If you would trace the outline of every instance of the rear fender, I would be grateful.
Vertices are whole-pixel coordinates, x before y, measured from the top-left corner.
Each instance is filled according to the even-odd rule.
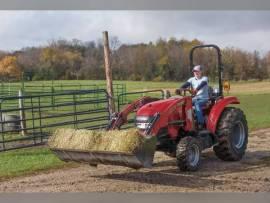
[[[216,128],[220,117],[225,107],[229,105],[230,104],[240,104],[239,100],[235,97],[233,96],[229,96],[221,99],[213,106],[208,117],[207,122],[207,129],[214,134],[215,134]]]

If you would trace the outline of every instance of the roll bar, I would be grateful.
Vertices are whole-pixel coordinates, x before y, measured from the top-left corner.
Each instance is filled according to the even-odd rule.
[[[202,48],[214,48],[216,50],[218,58],[218,69],[219,85],[219,96],[223,96],[223,91],[222,76],[223,70],[222,59],[221,52],[220,48],[216,45],[212,44],[207,44],[209,45],[201,45],[195,46],[191,49],[189,57],[190,57],[190,65],[191,71],[194,66],[193,60],[193,56],[195,49]]]

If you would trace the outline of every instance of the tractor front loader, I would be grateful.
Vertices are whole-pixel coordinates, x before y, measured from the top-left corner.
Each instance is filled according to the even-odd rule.
[[[223,97],[222,76],[222,66],[220,49],[215,45],[202,45],[193,47],[190,53],[190,66],[193,67],[193,52],[199,48],[213,48],[217,51],[218,63],[219,89],[214,92],[209,92],[210,99],[205,107],[203,107],[206,124],[202,130],[198,128],[197,121],[192,104],[192,99],[193,95],[186,95],[187,89],[183,94],[165,99],[158,99],[147,97],[139,99],[128,105],[120,112],[114,114],[108,126],[107,130],[119,130],[127,121],[128,114],[135,111],[136,115],[134,124],[137,129],[138,136],[142,136],[144,140],[135,152],[127,153],[117,152],[93,151],[70,149],[64,149],[50,148],[60,159],[67,161],[72,161],[88,163],[92,165],[103,164],[120,165],[134,168],[151,167],[155,151],[161,151],[175,158],[178,166],[180,170],[185,170],[194,171],[198,169],[201,161],[201,154],[202,150],[212,147],[217,157],[226,161],[239,161],[243,156],[247,147],[248,137],[248,131],[247,122],[244,113],[238,108],[227,106],[233,104],[240,104],[239,100],[233,96]]]
[[[99,151],[91,151],[72,149],[68,149],[50,148],[61,160],[66,161],[73,161],[77,162],[88,163],[94,166],[98,164],[106,164],[126,166],[132,168],[151,167],[152,165],[155,150],[156,140],[156,136],[152,136],[144,139],[141,146],[135,152],[131,153]],[[115,113],[113,114],[109,123],[106,129],[106,131],[116,130],[114,131],[120,130],[121,126],[127,123],[128,115],[133,112],[136,111],[144,105],[151,102],[158,100],[157,98],[143,97],[125,106],[121,112]],[[150,129],[142,135],[143,136],[150,134]]]

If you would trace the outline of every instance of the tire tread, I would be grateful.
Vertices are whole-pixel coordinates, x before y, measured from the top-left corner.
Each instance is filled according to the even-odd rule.
[[[223,112],[220,118],[217,128],[216,133],[218,137],[218,141],[219,143],[213,148],[216,155],[216,156],[222,160],[227,161],[236,161],[240,160],[244,156],[248,141],[248,130],[246,118],[242,110],[238,108],[232,107],[226,107]],[[232,146],[230,142],[230,135],[232,134],[233,126],[234,128],[234,123],[239,120],[243,123],[244,129],[246,133],[246,139],[244,142],[243,146],[240,150],[236,151]]]

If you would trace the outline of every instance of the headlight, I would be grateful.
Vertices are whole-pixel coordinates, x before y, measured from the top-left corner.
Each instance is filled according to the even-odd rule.
[[[137,128],[144,130],[148,128],[151,123],[153,119],[153,118],[152,116],[148,117],[150,116],[137,116],[135,120],[135,121]]]

